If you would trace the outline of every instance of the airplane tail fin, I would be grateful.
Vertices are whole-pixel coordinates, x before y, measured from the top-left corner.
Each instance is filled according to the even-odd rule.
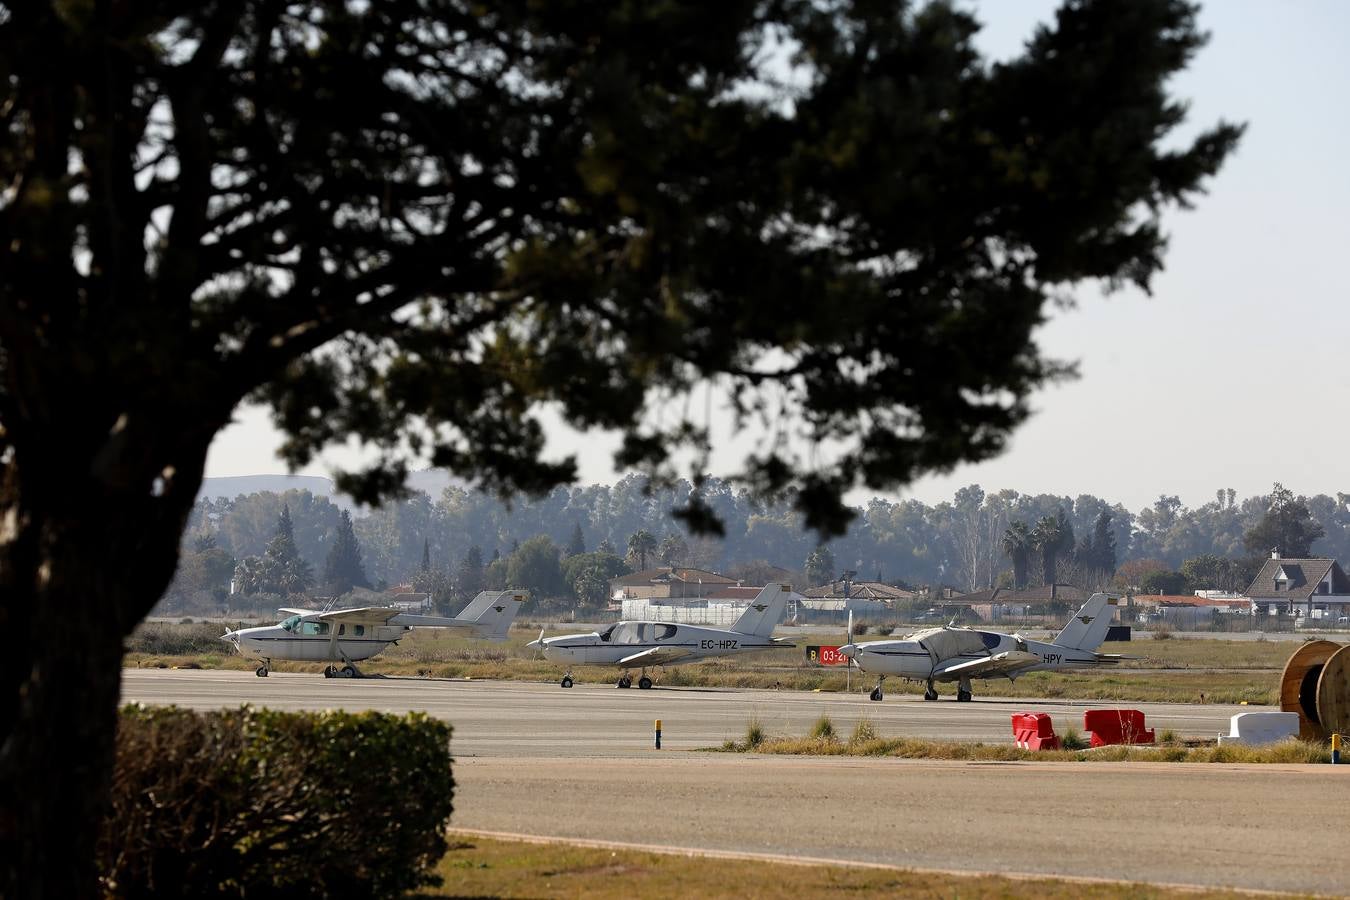
[[[1113,617],[1113,607],[1118,606],[1119,596],[1102,592],[1096,592],[1088,599],[1053,641],[1055,645],[1083,651],[1093,651],[1103,642]]]
[[[528,597],[526,591],[505,590],[480,592],[461,613],[458,618],[472,622],[474,631],[477,636],[496,641],[504,640],[512,622]]]
[[[765,586],[731,628],[735,632],[765,637],[770,636],[776,626],[782,619],[786,611],[786,603],[791,590],[791,585],[773,583]]]

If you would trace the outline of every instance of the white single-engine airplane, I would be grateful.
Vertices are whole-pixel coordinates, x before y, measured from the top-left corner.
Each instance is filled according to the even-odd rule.
[[[1020,635],[947,626],[920,631],[903,639],[853,643],[850,624],[849,643],[838,650],[865,672],[878,673],[878,681],[870,696],[873,701],[883,700],[882,683],[887,675],[895,675],[909,681],[925,682],[924,700],[937,700],[934,682],[958,682],[957,701],[970,701],[972,697],[971,679],[1005,677],[1012,681],[1025,672],[1074,669],[1116,663],[1125,657],[1094,653],[1104,639],[1113,616],[1108,608],[1118,605],[1118,595],[1099,592],[1092,595],[1051,643],[1025,639]]]
[[[220,639],[234,645],[240,653],[259,657],[262,662],[254,674],[266,678],[272,659],[329,662],[324,671],[325,677],[361,677],[354,663],[372,657],[400,639],[413,627],[463,628],[471,630],[476,636],[496,641],[505,639],[509,626],[527,597],[525,591],[482,591],[454,618],[409,614],[395,607],[368,607],[324,612],[289,608],[279,610],[292,616],[275,625],[240,629],[226,632]]]
[[[787,585],[774,584],[764,587],[730,629],[650,621],[621,621],[599,632],[544,638],[543,633],[527,646],[540,650],[547,660],[566,663],[568,667],[560,683],[563,688],[572,688],[571,667],[575,665],[618,666],[623,671],[616,685],[620,688],[631,688],[630,668],[640,668],[639,689],[651,689],[653,682],[646,674],[647,667],[675,665],[712,657],[795,645],[771,637],[774,627],[782,620],[791,588]]]

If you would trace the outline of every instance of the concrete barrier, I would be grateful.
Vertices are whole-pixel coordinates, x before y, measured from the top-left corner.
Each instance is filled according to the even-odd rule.
[[[1084,712],[1084,730],[1090,734],[1090,746],[1094,747],[1125,744],[1151,744],[1155,742],[1155,731],[1145,728],[1145,717],[1142,711],[1133,709],[1106,709],[1104,710],[1089,710]]]
[[[1254,746],[1273,743],[1299,735],[1300,725],[1299,714],[1292,712],[1249,712],[1232,715],[1230,722],[1230,733],[1226,735],[1219,735],[1219,743],[1240,743]]]
[[[1060,749],[1059,737],[1054,733],[1050,715],[1045,713],[1023,712],[1012,715],[1012,727],[1016,744],[1019,748],[1033,750],[1053,750]]]

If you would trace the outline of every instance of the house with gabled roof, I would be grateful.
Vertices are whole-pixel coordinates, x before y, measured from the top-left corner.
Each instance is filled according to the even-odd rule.
[[[1284,558],[1274,549],[1245,593],[1251,601],[1253,614],[1305,616],[1312,619],[1329,618],[1333,621],[1350,613],[1350,579],[1336,560],[1325,558]]]
[[[667,566],[643,571],[611,579],[610,584],[611,598],[616,600],[629,599],[703,598],[723,588],[736,585],[737,581],[722,574],[690,567],[671,567]]]

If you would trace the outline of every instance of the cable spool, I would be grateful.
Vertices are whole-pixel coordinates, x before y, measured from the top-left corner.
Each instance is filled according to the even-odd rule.
[[[1281,679],[1280,710],[1299,714],[1299,739],[1310,741],[1325,741],[1331,731],[1345,731],[1350,725],[1350,647],[1325,640],[1307,642],[1296,650],[1287,662]]]

